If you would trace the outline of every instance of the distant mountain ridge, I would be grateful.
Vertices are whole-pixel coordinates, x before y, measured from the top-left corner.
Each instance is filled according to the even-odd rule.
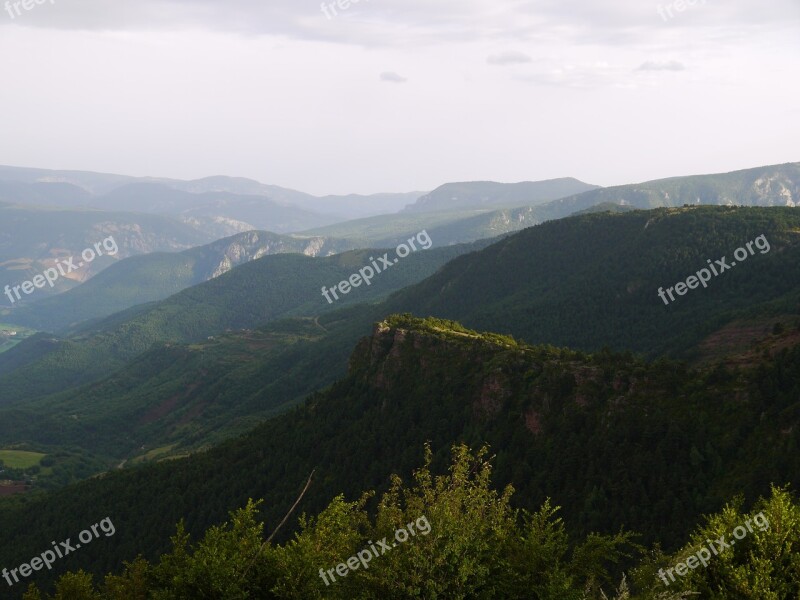
[[[281,206],[315,213],[318,221],[324,214],[329,222],[395,212],[417,199],[423,192],[380,193],[368,195],[355,194],[318,196],[274,185],[269,185],[247,178],[223,176],[214,176],[193,180],[180,180],[167,178],[137,177],[92,172],[0,166],[0,200],[9,200],[14,202],[52,205],[52,202],[42,202],[41,185],[46,183],[79,188],[70,194],[62,193],[62,197],[56,198],[57,205],[73,207],[102,206],[102,197],[126,186],[151,184],[193,194],[223,194],[248,197],[257,196],[264,200]],[[306,229],[317,225],[311,222],[297,229]],[[253,224],[271,230],[276,227]],[[142,197],[144,203],[150,200],[146,197]]]
[[[800,207],[800,163],[788,163],[721,174],[681,177],[602,189],[570,178],[515,184],[481,182],[445,184],[400,213],[378,215],[342,222],[345,217],[314,211],[352,204],[353,212],[362,211],[358,206],[372,204],[372,212],[383,212],[372,200],[380,199],[380,207],[407,205],[413,194],[330,197],[324,199],[242,178],[212,177],[191,181],[128,177],[93,173],[0,167],[0,209],[12,212],[37,211],[22,219],[5,219],[0,226],[0,270],[14,270],[5,278],[26,277],[39,271],[49,252],[80,252],[86,245],[64,243],[62,238],[85,239],[97,231],[128,231],[122,256],[167,249],[181,250],[254,229],[281,232],[300,231],[297,237],[326,237],[350,240],[354,246],[369,247],[391,246],[424,229],[441,245],[463,243],[503,235],[551,220],[586,211],[611,209],[615,206],[644,209],[698,204]],[[74,205],[87,203],[108,209],[113,207],[144,212],[141,216],[93,213],[103,224],[92,225],[85,209],[76,209]],[[42,232],[49,231],[56,214],[64,233],[61,240],[41,239]],[[81,275],[86,279],[109,263],[99,261]],[[30,206],[47,202],[61,207],[62,213]],[[143,233],[153,228],[164,232],[161,241]],[[547,198],[587,188],[593,189],[551,201]],[[62,280],[58,292],[76,283]],[[497,204],[513,204],[528,203],[510,208],[498,208]]]
[[[513,208],[523,206],[531,206],[596,189],[600,186],[585,183],[573,178],[561,178],[542,181],[505,184],[494,182],[474,182],[448,183],[419,198],[416,203],[405,208],[403,212],[432,212],[459,209],[476,208]]]
[[[583,213],[610,210],[650,209],[664,207],[679,207],[685,205],[800,206],[800,163],[788,163],[720,174],[680,177],[606,188],[591,186],[570,178],[558,180],[520,184],[499,184],[491,182],[478,182],[443,185],[397,215],[384,215],[311,229],[300,234],[364,239],[376,244],[392,243],[425,225],[430,233],[443,243],[464,242],[507,234],[548,221]],[[532,198],[532,193],[552,192],[560,195],[571,186],[583,186],[591,189],[556,199],[537,201],[520,207],[519,200]],[[493,204],[510,204],[516,207],[499,209]]]
[[[754,168],[721,174],[700,175],[669,178],[634,184],[602,188],[559,199],[541,206],[554,219],[603,203],[610,203],[645,209],[665,207],[676,207],[684,205],[755,206],[768,207],[777,206],[800,207],[800,162]]]
[[[252,230],[266,230],[282,234],[305,228],[310,224],[321,226],[341,221],[342,217],[324,215],[272,200],[266,196],[237,194],[221,191],[188,192],[160,183],[130,183],[101,196],[90,200],[92,207],[102,209],[168,215],[215,236],[225,236]]]

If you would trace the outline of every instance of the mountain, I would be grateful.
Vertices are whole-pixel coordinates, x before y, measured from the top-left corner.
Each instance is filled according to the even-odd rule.
[[[353,219],[366,217],[387,213],[395,213],[408,204],[417,200],[425,192],[381,193],[366,195],[353,194],[317,196],[273,185],[266,185],[251,179],[216,176],[185,182],[170,180],[159,180],[173,188],[194,193],[225,192],[246,195],[264,196],[277,203],[300,208],[313,212],[328,215],[335,215],[341,218]]]
[[[511,233],[540,223],[551,218],[560,218],[569,214],[551,217],[549,211],[540,211],[538,205],[560,196],[597,187],[571,179],[542,182],[532,182],[516,184],[480,183],[446,184],[399,213],[353,220],[303,231],[296,235],[329,236],[356,240],[374,245],[393,245],[424,228],[443,244],[465,243]]]
[[[275,202],[264,196],[232,194],[228,192],[214,192],[192,193],[174,189],[160,183],[135,183],[118,188],[101,197],[92,200],[92,205],[105,210],[134,210],[147,213],[170,215],[212,235],[227,235],[255,229],[263,229],[283,233],[329,224],[342,220],[341,217],[325,216]]]
[[[82,252],[111,237],[117,248],[113,255],[107,252],[72,272],[66,272],[55,281],[54,287],[46,286],[27,298],[35,301],[71,288],[88,279],[119,259],[145,253],[177,251],[210,242],[210,237],[189,226],[168,217],[121,212],[84,209],[34,207],[0,203],[0,287],[19,284],[41,273],[46,269],[55,267],[58,260],[74,257],[77,266]],[[0,298],[0,307],[12,304],[3,294]],[[113,253],[113,244],[109,241],[108,245]]]
[[[544,206],[549,218],[559,218],[601,203],[611,203],[645,209],[663,207],[678,207],[683,205],[756,206],[765,207],[780,206],[793,207],[800,206],[800,163],[788,163],[719,174],[678,177],[636,184],[603,188],[559,199]]]
[[[32,182],[6,181],[0,180],[0,201],[14,204],[45,205],[66,208],[84,206],[89,204],[92,194],[83,188],[69,183],[59,182]]]
[[[445,318],[462,317],[472,326],[508,333],[520,338],[596,352],[606,346],[657,357],[665,352],[704,363],[746,348],[780,323],[792,323],[798,311],[800,283],[792,266],[800,254],[800,215],[791,209],[700,207],[586,215],[552,222],[471,249],[445,248],[451,256],[430,256],[429,268],[408,278],[395,271],[389,288],[371,291],[375,296],[349,296],[345,302],[377,300],[381,294],[414,282],[382,302],[341,309],[320,301],[319,286],[340,279],[366,260],[359,252],[315,260],[296,256],[268,257],[242,266],[221,277],[156,304],[136,307],[62,339],[41,335],[26,340],[0,358],[0,393],[5,407],[30,411],[33,432],[4,417],[11,426],[0,429],[0,442],[29,440],[47,444],[53,431],[65,432],[58,440],[102,454],[144,445],[148,448],[199,443],[218,434],[216,416],[242,424],[251,415],[288,406],[304,394],[335,381],[345,369],[347,351],[372,323],[394,312],[412,312]],[[748,260],[667,307],[658,296],[658,287],[670,287],[706,266],[706,257],[721,257],[763,234],[770,251],[756,251]],[[160,406],[168,408],[157,424],[133,428],[137,437],[114,441],[118,428],[105,421],[123,413],[129,425]],[[271,320],[275,331],[240,332]],[[225,362],[225,348],[237,349],[234,363]],[[279,323],[274,320],[292,316],[320,318]],[[255,358],[249,352],[263,344],[270,352]],[[220,349],[217,334],[233,329]],[[66,415],[80,415],[80,422],[64,425]],[[297,278],[301,269],[316,282]],[[253,365],[249,372],[230,365]],[[215,382],[226,380],[223,394]]]
[[[388,300],[386,312],[408,312],[457,320],[473,328],[512,334],[533,343],[549,343],[587,350],[609,347],[637,351],[652,357],[664,354],[683,356],[696,351],[701,341],[725,325],[752,314],[767,315],[794,314],[800,297],[800,273],[794,266],[800,259],[800,212],[792,208],[692,207],[629,212],[621,214],[599,213],[551,221],[507,237],[480,252],[455,259],[431,277]],[[657,290],[672,287],[725,256],[729,267],[736,260],[732,254],[750,242],[752,250],[743,262],[710,279],[706,288],[700,287],[665,305]],[[755,248],[753,241],[762,236],[763,251]]]
[[[468,209],[452,212],[401,213],[396,215],[385,215],[349,221],[298,233],[297,236],[328,236],[356,240],[363,244],[378,246],[391,246],[399,243],[423,229],[442,244],[456,244],[491,238],[521,230],[538,224],[546,220],[541,216],[537,207],[521,207],[517,208],[493,210],[479,209]]]
[[[347,375],[325,392],[312,395],[302,407],[264,423],[249,434],[188,458],[109,474],[59,491],[56,496],[7,505],[0,513],[0,530],[8,543],[0,545],[0,563],[16,564],[17,556],[35,556],[43,538],[65,539],[103,514],[118,526],[116,535],[72,558],[69,569],[109,570],[141,553],[149,558],[166,549],[175,522],[184,517],[188,532],[194,535],[223,520],[231,506],[244,506],[249,498],[265,499],[261,514],[273,530],[314,469],[314,484],[302,498],[301,511],[317,514],[337,494],[355,500],[363,489],[388,490],[387,472],[408,478],[420,462],[420,450],[426,442],[432,449],[431,466],[439,473],[448,465],[450,445],[462,442],[473,448],[488,444],[495,456],[491,479],[494,486],[514,485],[515,506],[536,510],[548,497],[558,506],[571,535],[618,532],[622,526],[640,533],[643,545],[659,541],[668,549],[677,549],[701,515],[718,510],[737,493],[748,502],[770,494],[769,483],[797,485],[800,469],[796,447],[799,430],[796,391],[800,369],[798,315],[782,333],[767,334],[745,354],[700,370],[664,358],[650,364],[629,354],[586,353],[546,346],[531,346],[494,333],[477,333],[450,321],[393,316],[378,324],[353,350]],[[280,533],[284,540],[293,532],[291,525]]]
[[[391,271],[377,273],[367,286],[362,283],[335,301],[329,292],[329,303],[320,291],[324,285],[328,290],[370,266],[386,252],[381,250],[359,250],[322,258],[291,254],[266,256],[242,265],[214,279],[182,291],[162,301],[137,306],[99,321],[83,325],[72,335],[62,338],[41,334],[28,338],[0,356],[0,405],[28,401],[104,377],[157,343],[180,343],[199,342],[227,330],[251,329],[278,319],[291,316],[315,316],[352,304],[377,301],[391,292],[424,279],[454,257],[486,246],[489,241],[476,244],[421,250],[391,264]]]
[[[575,214],[610,210],[615,206],[627,209],[646,209],[690,205],[796,206],[800,197],[800,162],[723,174],[675,178],[608,188],[599,188],[570,179],[534,183],[512,184],[480,183],[446,184],[396,215],[382,215],[367,219],[359,219],[304,231],[298,235],[317,235],[362,240],[378,245],[391,244],[424,228],[443,243],[460,243],[502,235]],[[591,190],[549,201],[542,193],[551,192],[556,197],[573,186]],[[503,204],[513,207],[501,209],[494,208]]]
[[[187,181],[167,178],[135,177],[78,171],[53,170],[0,166],[0,199],[17,203],[80,208],[94,206],[106,207],[116,204],[128,210],[151,212],[158,211],[153,202],[186,203],[187,199],[178,194],[171,195],[165,190],[210,196],[196,203],[209,210],[214,207],[222,210],[212,213],[213,218],[234,221],[236,212],[253,215],[250,229],[259,228],[281,231],[277,226],[264,220],[269,218],[269,210],[284,209],[284,221],[287,215],[315,217],[297,228],[311,228],[316,224],[397,212],[420,197],[424,192],[334,195],[320,197],[298,191],[239,177],[215,176]],[[230,235],[242,230],[227,229],[220,235]],[[149,211],[138,207],[137,203],[150,207]]]
[[[67,184],[78,187],[93,195],[103,194],[123,185],[136,182],[137,178],[129,176],[72,170],[54,170],[34,168],[7,166],[0,165],[0,180],[7,182],[19,182],[32,184],[39,183],[56,183]]]
[[[17,306],[3,316],[4,322],[46,331],[58,332],[69,329],[86,320],[102,318],[140,304],[162,300],[184,289],[222,275],[240,264],[274,254],[296,253],[308,256],[327,256],[353,249],[353,243],[325,238],[300,239],[267,232],[250,231],[181,252],[169,253],[158,252],[127,258],[115,263],[85,283],[64,293],[32,304]]]
[[[598,186],[587,184],[573,178],[562,178],[553,180],[508,184],[489,182],[448,183],[421,197],[413,204],[405,208],[404,212],[418,213],[448,211],[481,208],[511,208],[525,206],[532,206],[556,199],[574,195],[591,190],[598,189]]]

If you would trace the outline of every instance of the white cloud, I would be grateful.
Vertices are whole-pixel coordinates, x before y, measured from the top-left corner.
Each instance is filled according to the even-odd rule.
[[[766,26],[796,27],[800,22],[800,11],[796,0],[772,0],[767,4],[754,0],[741,0],[735,3],[710,2],[671,20],[668,27],[657,13],[657,4],[638,0],[605,0],[591,4],[583,0],[402,0],[351,0],[351,7],[338,13],[336,19],[328,19],[321,9],[320,0],[196,0],[66,0],[39,6],[20,17],[0,19],[0,26],[9,24],[83,31],[169,31],[190,29],[251,35],[277,35],[297,39],[359,44],[371,46],[407,44],[410,40],[428,43],[485,39],[533,41],[558,37],[565,41],[625,44],[633,41],[644,42],[663,31],[676,28],[699,29],[713,25],[742,30]]]
[[[491,65],[500,66],[529,63],[532,61],[530,56],[521,52],[511,51],[507,51],[497,54],[490,55],[487,59],[487,63]]]
[[[648,61],[645,62],[640,65],[637,70],[642,71],[682,71],[686,68],[684,64],[673,60],[664,62]]]
[[[395,72],[383,72],[380,76],[381,81],[393,83],[404,83],[408,81],[407,78],[403,77]]]

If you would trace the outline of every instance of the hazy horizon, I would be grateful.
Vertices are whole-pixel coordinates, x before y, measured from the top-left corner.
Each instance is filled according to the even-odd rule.
[[[21,3],[0,4],[0,49],[6,57],[5,88],[14,92],[0,95],[0,164],[188,179],[218,174],[248,178],[317,195],[428,190],[448,181],[531,181],[570,177],[605,187],[682,175],[724,172],[797,160],[794,142],[800,133],[796,70],[800,5],[789,0],[763,5],[750,0],[727,4],[713,0],[640,2],[612,0],[589,6],[574,1],[363,0],[333,14],[329,2],[278,0],[267,4],[241,0],[222,6],[206,0],[171,2],[156,0],[108,5],[97,0],[52,0],[25,10]]]
[[[333,196],[361,195],[368,196],[382,194],[398,194],[429,193],[444,185],[459,183],[475,183],[486,182],[504,184],[513,184],[530,182],[534,183],[565,178],[572,178],[591,185],[599,185],[592,181],[588,181],[568,175],[561,177],[547,177],[537,180],[527,179],[516,181],[502,181],[495,179],[452,181],[444,181],[432,188],[423,190],[399,189],[381,189],[365,192],[330,192],[314,193],[304,189],[280,185],[275,183],[241,175],[218,173],[204,175],[188,179],[166,175],[134,174],[122,172],[115,172],[99,171],[95,169],[64,169],[34,166],[7,164],[0,164],[0,168],[4,167],[52,171],[65,171],[93,173],[138,178],[168,179],[182,181],[193,181],[218,177],[239,178],[251,179],[265,185],[271,185],[320,197]],[[760,164],[738,169],[729,170],[731,171],[686,173],[671,175],[657,180],[683,177],[708,176],[770,166],[766,164]],[[639,181],[628,181],[603,187],[610,187],[648,183],[655,180],[643,180]],[[789,160],[778,164],[794,164],[800,161]]]

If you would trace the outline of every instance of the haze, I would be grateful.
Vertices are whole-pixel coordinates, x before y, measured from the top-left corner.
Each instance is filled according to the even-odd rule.
[[[242,176],[318,194],[333,193],[428,190],[448,181],[475,180],[519,181],[571,176],[602,186],[678,175],[716,172],[798,160],[796,141],[800,135],[797,66],[800,8],[795,0],[749,1],[698,0],[681,11],[664,1],[604,0],[598,3],[574,0],[362,0],[328,19],[317,0],[161,1],[56,0],[26,9],[0,11],[0,51],[3,57],[0,99],[0,164],[58,169],[75,169],[190,179],[217,174]]]

